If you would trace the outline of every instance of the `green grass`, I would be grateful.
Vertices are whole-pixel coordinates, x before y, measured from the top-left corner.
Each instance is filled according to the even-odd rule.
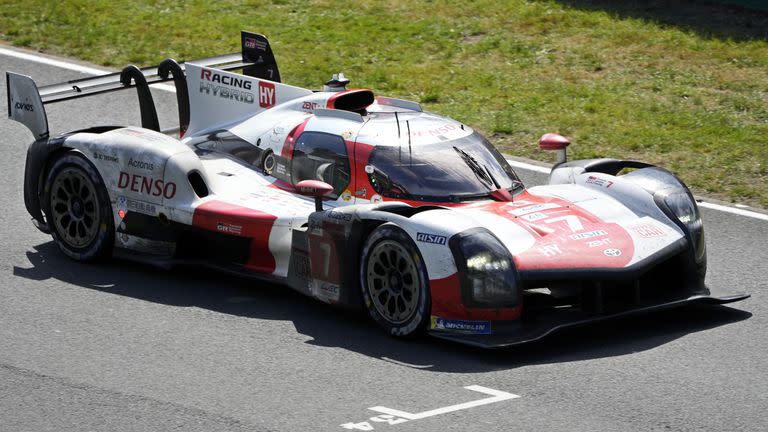
[[[660,164],[680,174],[696,192],[768,207],[768,45],[764,37],[743,37],[744,16],[732,11],[733,23],[718,21],[717,35],[690,22],[691,9],[685,10],[685,26],[647,17],[612,9],[597,2],[540,0],[411,2],[402,0],[345,2],[339,1],[144,1],[64,0],[60,2],[0,0],[0,37],[13,44],[117,67],[130,63],[149,66],[167,57],[186,59],[238,51],[240,28],[265,33],[272,43],[285,82],[317,89],[334,72],[345,71],[355,86],[372,88],[378,93],[421,101],[428,110],[452,116],[483,131],[496,145],[511,154],[549,161],[553,155],[540,153],[536,144],[539,135],[552,130],[574,138],[570,158],[609,157],[637,159]],[[712,5],[699,18],[703,24],[711,17]],[[722,36],[732,26],[737,37]]]

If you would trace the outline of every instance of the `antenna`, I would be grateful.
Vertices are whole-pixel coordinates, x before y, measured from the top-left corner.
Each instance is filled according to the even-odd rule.
[[[401,134],[401,130],[399,122],[399,118],[396,110],[395,113],[394,113],[397,125],[398,137],[399,157],[399,161],[402,162],[402,154],[401,156],[402,147],[400,144]]]
[[[409,122],[410,121],[406,120],[407,131],[408,135],[409,156],[409,164],[413,165],[412,164],[412,153],[411,140],[411,136]]]

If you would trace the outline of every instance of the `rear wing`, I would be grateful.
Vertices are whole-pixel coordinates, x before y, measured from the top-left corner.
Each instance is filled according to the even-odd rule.
[[[189,95],[185,78],[186,63],[178,63],[172,59],[166,59],[155,67],[139,68],[133,65],[127,66],[120,72],[38,87],[31,77],[13,72],[6,72],[8,117],[25,125],[32,133],[36,140],[49,138],[49,131],[45,105],[129,88],[136,88],[139,101],[142,127],[160,132],[159,122],[149,85],[166,81],[173,80],[175,85],[179,112],[179,134],[183,136],[189,124]],[[189,61],[196,65],[216,68],[224,71],[243,69],[243,74],[280,83],[280,74],[272,51],[268,41],[263,35],[242,31],[241,36],[241,52]]]

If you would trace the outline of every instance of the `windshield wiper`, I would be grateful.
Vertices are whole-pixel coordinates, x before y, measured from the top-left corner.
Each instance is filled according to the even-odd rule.
[[[483,181],[489,188],[491,191],[490,187],[494,186],[499,190],[499,185],[487,169],[487,166],[485,170],[477,161],[477,160],[465,151],[453,145],[453,149],[460,155],[462,159],[465,163],[481,181]]]

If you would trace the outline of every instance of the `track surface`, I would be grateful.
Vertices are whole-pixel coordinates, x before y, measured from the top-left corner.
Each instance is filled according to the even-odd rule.
[[[33,229],[23,205],[22,186],[25,152],[31,136],[23,126],[0,118],[2,209],[0,220],[0,431],[170,430],[199,431],[343,431],[341,424],[369,421],[375,431],[607,431],[694,430],[759,431],[768,429],[768,332],[766,291],[768,222],[703,209],[710,261],[708,285],[751,292],[752,298],[729,307],[697,307],[568,331],[536,344],[507,351],[480,351],[430,339],[399,341],[387,337],[361,315],[340,312],[283,288],[200,271],[163,271],[122,261],[90,266],[72,262],[59,253],[49,237]],[[133,92],[48,107],[53,132],[97,124],[138,124],[138,109]],[[367,420],[378,413],[367,409],[376,405],[416,413],[489,397],[463,388],[472,384],[512,393],[522,397],[393,425]],[[42,85],[82,76],[77,73],[0,56],[0,69],[30,74]],[[174,95],[156,91],[162,127],[172,126],[176,115]],[[530,186],[544,181],[543,175],[520,172]],[[0,95],[6,96],[3,73]]]

